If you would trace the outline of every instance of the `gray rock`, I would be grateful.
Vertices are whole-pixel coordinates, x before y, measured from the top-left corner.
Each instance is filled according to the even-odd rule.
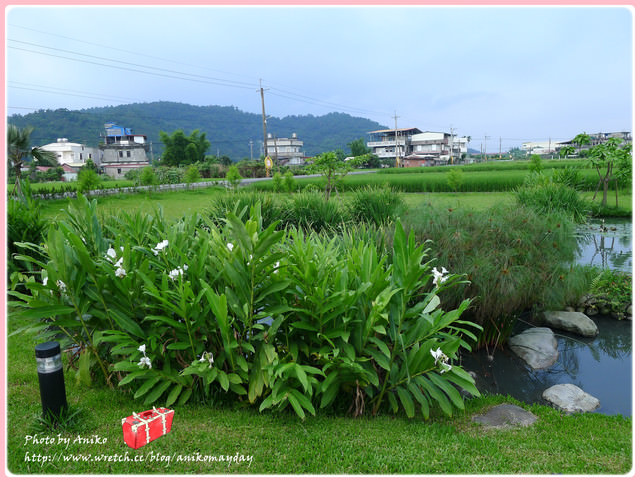
[[[588,316],[583,313],[578,312],[560,311],[548,311],[543,313],[542,318],[545,324],[552,327],[566,331],[576,333],[583,336],[593,337],[598,334],[598,326]]]
[[[572,384],[559,384],[551,387],[544,391],[542,395],[544,399],[552,403],[555,407],[560,409],[567,413],[584,412],[589,412],[595,410],[600,404],[599,400],[591,395],[585,392],[578,387]]]
[[[511,428],[519,426],[528,426],[533,424],[538,418],[530,412],[512,404],[502,404],[491,408],[486,414],[473,416],[472,419],[473,421],[482,425],[488,428],[499,428],[497,429]]]
[[[598,310],[595,306],[591,305],[592,306],[587,306],[585,310],[585,314],[589,316],[597,315],[598,314]]]
[[[525,362],[534,369],[542,369],[547,368],[554,364],[557,360],[559,355],[557,348],[557,341],[552,330],[546,327],[531,328],[508,339],[508,345],[514,353],[524,359]]]

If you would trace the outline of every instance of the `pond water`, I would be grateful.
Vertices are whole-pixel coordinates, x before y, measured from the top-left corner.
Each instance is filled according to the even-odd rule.
[[[585,265],[595,265],[600,267],[625,271],[631,273],[632,269],[632,222],[628,219],[606,219],[592,222],[579,226],[576,233],[579,247],[575,263]]]
[[[620,414],[624,416],[632,416],[632,335],[631,322],[614,320],[606,317],[594,316],[592,318],[599,328],[600,334],[594,338],[586,338],[570,333],[555,331],[558,344],[559,357],[555,364],[548,369],[534,370],[530,368],[506,346],[495,351],[493,362],[488,362],[487,351],[480,350],[463,356],[464,370],[476,372],[476,384],[481,393],[510,395],[524,403],[550,404],[541,397],[544,390],[556,384],[571,383],[600,400],[600,406],[595,412],[611,415]],[[532,326],[519,321],[514,330],[514,335]]]

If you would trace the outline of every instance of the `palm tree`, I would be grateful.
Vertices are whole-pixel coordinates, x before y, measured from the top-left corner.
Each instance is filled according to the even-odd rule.
[[[37,160],[42,163],[50,165],[56,164],[55,154],[37,147],[30,147],[30,138],[33,128],[31,127],[20,128],[9,123],[7,130],[7,158],[15,170],[16,178],[16,182],[13,192],[15,195],[16,189],[21,192],[20,184],[21,170],[26,156],[30,155]]]

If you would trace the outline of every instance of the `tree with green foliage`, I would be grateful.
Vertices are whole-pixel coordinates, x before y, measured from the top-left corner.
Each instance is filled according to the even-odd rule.
[[[198,169],[195,165],[193,165],[186,169],[183,179],[185,183],[190,184],[196,182],[197,182],[201,179],[199,170]]]
[[[92,169],[84,167],[80,170],[78,174],[77,185],[77,191],[80,193],[86,193],[91,190],[98,188],[101,180],[99,175]]]
[[[615,183],[616,197],[616,207],[618,207],[618,183],[621,178],[625,184],[629,182],[632,168],[631,163],[631,156],[632,144],[627,144],[620,146],[622,139],[613,137],[609,139],[605,142],[597,145],[590,149],[589,155],[591,166],[595,168],[600,178],[593,197],[595,201],[599,187],[602,186],[602,206],[606,206],[607,202],[607,195],[610,181]]]
[[[355,157],[363,155],[370,153],[370,149],[366,145],[364,139],[360,138],[349,143],[348,145],[351,151],[351,156]]]
[[[329,199],[332,191],[335,187],[336,182],[343,178],[353,167],[350,162],[345,161],[341,151],[330,151],[317,156],[313,159],[309,171],[322,174],[326,178],[325,195],[325,199]]]
[[[283,184],[285,191],[290,193],[294,191],[295,187],[295,181],[293,173],[289,170],[285,173]]]
[[[238,189],[237,188],[242,177],[236,165],[231,165],[228,170],[225,178],[230,185],[234,189]]]
[[[139,176],[139,184],[145,186],[149,185],[153,185],[157,183],[157,178],[153,169],[151,166],[147,166],[140,171]]]
[[[159,134],[161,141],[165,147],[162,157],[162,164],[170,166],[178,166],[182,164],[193,164],[200,161],[204,161],[206,152],[212,144],[206,138],[206,134],[196,129],[188,136],[180,129],[170,134],[160,130]]]
[[[537,154],[533,154],[530,159],[530,162],[528,167],[531,172],[539,173],[542,172],[543,167],[542,166],[542,161],[541,156]]]
[[[10,123],[7,127],[7,153],[8,169],[14,168],[16,179],[13,192],[21,192],[21,187],[20,180],[21,176],[21,172],[24,162],[28,156],[32,157],[38,162],[45,163],[42,165],[56,165],[56,161],[55,154],[37,147],[32,147],[30,138],[33,131],[31,127],[20,128]]]

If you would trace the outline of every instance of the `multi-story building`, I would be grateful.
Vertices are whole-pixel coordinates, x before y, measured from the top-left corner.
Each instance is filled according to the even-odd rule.
[[[66,165],[76,169],[80,168],[90,159],[98,165],[100,156],[99,149],[92,147],[88,147],[84,144],[69,142],[68,138],[58,138],[56,142],[41,146],[41,149],[55,154],[58,164],[62,165]]]
[[[268,134],[266,142],[267,142],[267,153],[272,159],[274,164],[283,166],[288,165],[302,165],[304,162],[303,141],[299,140],[294,132],[290,138],[279,138],[275,137],[271,134]]]
[[[468,137],[457,137],[445,132],[423,132],[416,128],[405,128],[401,129],[388,129],[369,132],[370,140],[366,143],[373,153],[383,160],[398,159],[401,166],[424,166],[440,164],[444,164],[452,160],[459,161],[467,151]]]
[[[104,173],[117,179],[123,177],[127,171],[144,167],[149,165],[148,153],[150,152],[151,145],[147,140],[146,135],[134,134],[131,129],[119,126],[112,122],[105,123],[105,132],[103,136],[104,141],[99,145],[100,153],[100,166]]]
[[[616,132],[587,134],[591,140],[589,144],[581,146],[576,144],[571,140],[560,142],[558,144],[560,148],[567,146],[574,148],[576,153],[582,150],[586,150],[603,143],[612,138],[617,138],[622,139],[621,145],[627,144],[632,142],[632,137],[631,132],[622,131]]]

